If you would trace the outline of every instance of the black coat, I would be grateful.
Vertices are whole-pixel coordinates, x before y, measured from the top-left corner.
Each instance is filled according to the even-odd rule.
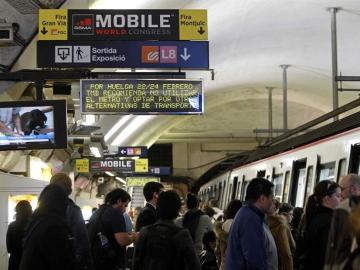
[[[8,269],[11,270],[18,270],[19,267],[22,254],[22,239],[24,235],[25,231],[25,228],[28,222],[28,219],[24,220],[17,220],[13,222],[9,225],[6,237],[6,241],[8,253],[10,254],[9,260],[9,264]]]
[[[315,215],[313,217],[309,222],[305,234],[305,244],[306,248],[305,263],[305,269],[323,269],[325,262],[326,251],[333,210],[329,208],[320,205],[317,207]]]
[[[146,226],[154,224],[157,220],[157,217],[156,210],[150,203],[146,203],[145,207],[143,208],[138,217],[136,221],[136,226],[135,231],[137,232],[141,230],[141,228]]]

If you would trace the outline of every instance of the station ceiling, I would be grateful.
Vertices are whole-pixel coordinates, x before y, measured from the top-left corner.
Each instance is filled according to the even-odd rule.
[[[115,149],[120,145],[151,145],[157,142],[247,142],[255,137],[253,129],[268,129],[268,92],[265,87],[273,87],[273,128],[282,129],[282,70],[279,65],[291,65],[288,69],[288,124],[291,129],[332,110],[331,67],[331,35],[329,7],[342,7],[337,14],[338,38],[338,68],[342,75],[360,75],[360,69],[360,36],[357,32],[360,27],[360,2],[356,0],[242,0],[238,1],[230,0],[151,0],[122,1],[106,0],[69,0],[64,3],[62,8],[125,9],[207,9],[210,51],[210,68],[215,70],[215,77],[213,81],[208,71],[188,71],[187,78],[204,78],[205,108],[203,115],[189,116],[132,116],[101,116],[92,124],[101,128],[95,132],[103,134],[110,149]],[[16,62],[12,67],[12,71],[23,69],[32,69],[36,66],[35,55],[36,51],[35,38],[19,58],[15,48],[5,50],[0,47],[0,63],[7,66],[16,58]],[[20,29],[28,28],[27,34],[36,31],[37,21],[34,14],[25,15],[15,9],[10,0],[0,0],[0,6],[8,7],[7,11],[0,9],[0,18],[15,20],[22,25]],[[341,92],[339,96],[339,106],[357,98],[357,93]],[[76,110],[75,117],[78,121],[84,120],[79,115],[78,97],[74,93],[67,99]],[[62,1],[39,1],[49,5],[60,5]],[[360,88],[359,84],[346,84],[346,88]],[[21,33],[26,41],[31,41],[31,35]],[[78,84],[73,84],[73,90],[78,89]],[[28,4],[35,2],[28,0],[23,2]]]

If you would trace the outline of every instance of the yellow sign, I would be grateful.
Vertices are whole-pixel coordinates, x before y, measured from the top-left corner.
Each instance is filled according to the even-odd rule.
[[[89,171],[89,160],[87,159],[76,159],[76,163],[75,168],[76,166],[76,171],[79,173],[88,173]]]
[[[148,159],[136,159],[135,162],[135,172],[148,172]]]
[[[180,40],[207,40],[208,38],[207,14],[207,10],[179,10],[179,32]]]
[[[126,179],[127,183],[127,187],[134,186],[144,186],[146,183],[151,182],[159,182],[159,178],[157,177],[127,177]]]
[[[39,9],[39,16],[38,39],[40,40],[67,40],[68,16],[67,10],[63,9]]]

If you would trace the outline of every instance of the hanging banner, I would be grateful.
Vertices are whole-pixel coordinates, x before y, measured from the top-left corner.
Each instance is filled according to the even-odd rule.
[[[202,68],[206,69],[209,68],[209,43],[205,41],[110,41],[38,41],[37,48],[37,66],[40,68],[51,68],[55,67],[64,68]]]
[[[109,172],[132,173],[136,172],[143,173],[143,172],[148,170],[148,160],[146,159],[135,159],[137,160],[131,159],[93,159],[90,164],[92,173],[109,171]]]
[[[109,10],[95,10],[90,9],[78,10],[54,9],[41,9],[39,12],[39,40],[208,40],[207,21],[207,10],[168,10],[164,9],[142,10],[117,10],[113,9]]]
[[[186,114],[203,114],[203,95],[202,80],[187,80],[173,79],[169,80],[131,79],[107,79],[103,80],[95,79],[80,80],[81,97],[81,112],[92,114]]]

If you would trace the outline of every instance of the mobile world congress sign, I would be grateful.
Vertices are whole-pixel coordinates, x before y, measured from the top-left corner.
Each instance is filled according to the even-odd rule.
[[[40,9],[39,14],[39,29],[38,36],[39,40],[208,40],[207,21],[207,10],[104,10],[77,10],[55,9]]]
[[[209,45],[208,41],[109,41],[38,41],[37,52],[37,66],[40,68],[49,68],[53,67],[64,68],[196,68],[209,69]]]
[[[202,80],[178,80],[174,79],[170,80],[131,79],[108,79],[104,80],[92,79],[88,79],[80,81],[81,95],[81,112],[92,114],[186,114],[203,114],[203,93]]]
[[[109,171],[110,172],[133,173],[135,172],[142,173],[148,172],[148,159],[135,159],[137,160],[131,159],[92,159],[90,165],[90,169],[92,173]]]

